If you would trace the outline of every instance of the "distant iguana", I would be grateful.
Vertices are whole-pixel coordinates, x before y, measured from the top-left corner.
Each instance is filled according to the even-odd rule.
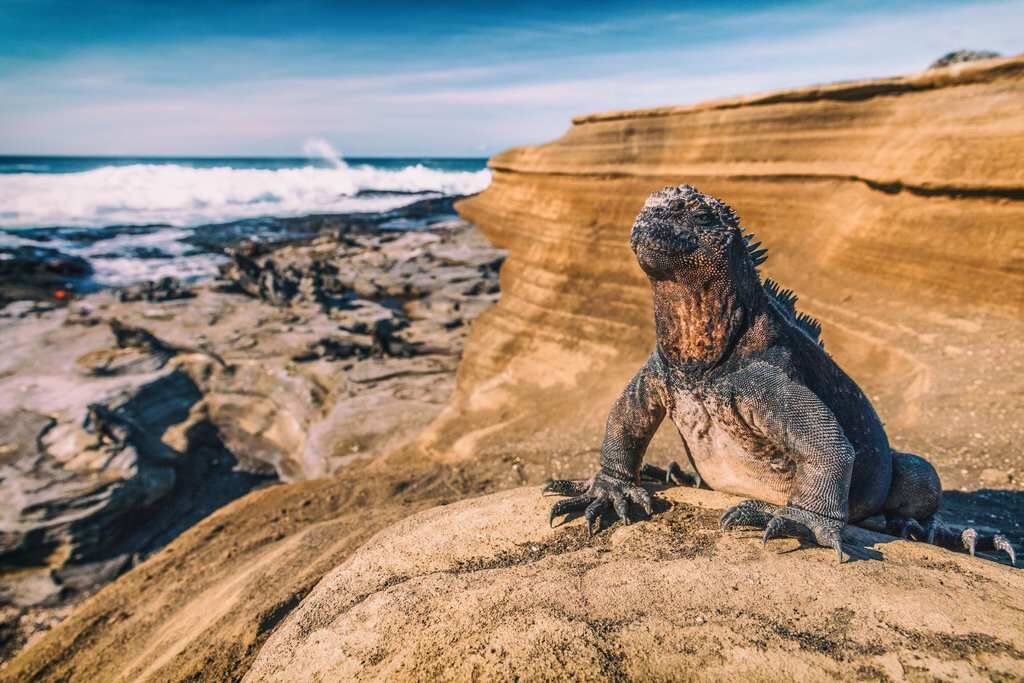
[[[137,348],[166,360],[180,353],[193,353],[207,356],[225,369],[231,368],[219,354],[200,348],[174,345],[160,339],[144,328],[126,325],[113,318],[109,320],[110,328],[115,337],[117,345],[121,349]]]
[[[160,438],[141,426],[125,414],[100,403],[89,403],[82,424],[82,428],[96,437],[96,441],[90,446],[95,449],[106,448],[116,454],[131,445],[135,446],[139,458],[160,465],[177,465],[181,459],[181,455],[162,442]]]
[[[782,536],[805,537],[833,550],[842,561],[841,530],[849,523],[950,548],[1005,551],[1014,563],[1014,549],[1005,537],[946,526],[936,516],[942,492],[937,471],[921,457],[892,450],[881,422],[867,397],[822,348],[819,323],[795,309],[796,295],[757,273],[766,252],[739,224],[738,216],[724,203],[687,185],[666,188],[649,197],[631,229],[631,247],[652,285],[657,343],[654,351],[611,408],[603,444],[600,470],[590,481],[550,481],[544,492],[571,497],[554,504],[550,517],[583,509],[588,531],[610,507],[628,524],[629,501],[652,513],[651,495],[640,485],[641,478],[684,483],[685,475],[674,462],[667,470],[642,464],[647,445],[666,415],[676,424],[699,485],[750,498],[727,510],[720,519],[724,529],[742,525],[764,528],[763,541]]]

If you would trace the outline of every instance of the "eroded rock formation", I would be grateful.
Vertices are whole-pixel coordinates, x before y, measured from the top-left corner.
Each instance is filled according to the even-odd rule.
[[[466,225],[458,223],[421,232],[366,232],[348,240],[329,235],[280,248],[266,248],[246,259],[259,281],[268,282],[267,273],[290,273],[295,290],[282,298],[280,283],[248,291],[248,276],[234,262],[225,267],[222,281],[188,289],[171,282],[97,294],[64,308],[12,305],[0,311],[0,328],[6,347],[0,362],[0,591],[0,634],[28,610],[59,607],[101,586],[213,510],[263,483],[313,478],[389,450],[410,439],[436,416],[450,392],[469,321],[497,298],[497,269],[503,257]]]

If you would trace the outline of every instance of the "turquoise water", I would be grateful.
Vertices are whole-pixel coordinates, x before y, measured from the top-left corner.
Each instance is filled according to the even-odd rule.
[[[137,165],[170,165],[188,168],[222,168],[272,170],[312,167],[317,168],[333,168],[332,160],[322,158],[296,157],[126,157],[82,156],[0,156],[0,174],[25,173],[76,173],[108,167],[117,167]],[[383,157],[352,157],[344,159],[346,164],[354,166],[369,166],[382,169],[396,170],[419,165],[432,170],[460,172],[476,172],[486,168],[486,158]]]

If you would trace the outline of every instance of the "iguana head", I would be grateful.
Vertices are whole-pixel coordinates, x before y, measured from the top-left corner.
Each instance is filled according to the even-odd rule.
[[[649,196],[634,223],[631,235],[631,244],[640,265],[652,280],[686,281],[697,285],[715,278],[736,282],[756,274],[755,268],[762,254],[751,250],[734,211],[723,202],[688,185],[668,187]]]
[[[687,185],[666,188],[651,195],[637,217],[632,230],[631,244],[640,265],[651,280],[658,345],[665,357],[676,363],[694,363],[712,367],[719,363],[749,326],[752,319],[765,304],[765,295],[757,269],[765,253],[740,226],[738,218],[728,205]]]

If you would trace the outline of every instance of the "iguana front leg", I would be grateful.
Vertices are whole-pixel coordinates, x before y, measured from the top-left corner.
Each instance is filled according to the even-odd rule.
[[[656,354],[652,356],[631,380],[613,406],[608,417],[602,450],[600,471],[591,479],[583,481],[561,480],[551,481],[544,489],[545,493],[572,496],[554,504],[549,515],[552,523],[556,516],[569,512],[583,510],[589,534],[593,533],[594,521],[600,522],[601,515],[612,507],[625,524],[629,524],[628,507],[629,501],[640,505],[649,516],[653,510],[651,496],[639,483],[644,454],[650,441],[666,414],[667,394]]]
[[[813,392],[768,364],[758,363],[734,379],[734,404],[737,416],[746,423],[753,433],[790,457],[795,466],[788,500],[785,506],[777,507],[761,501],[744,501],[725,512],[721,519],[725,529],[738,525],[751,525],[764,528],[763,541],[785,536],[811,539],[821,546],[834,548],[838,559],[842,560],[841,533],[848,520],[848,502],[855,452],[834,415]]]

